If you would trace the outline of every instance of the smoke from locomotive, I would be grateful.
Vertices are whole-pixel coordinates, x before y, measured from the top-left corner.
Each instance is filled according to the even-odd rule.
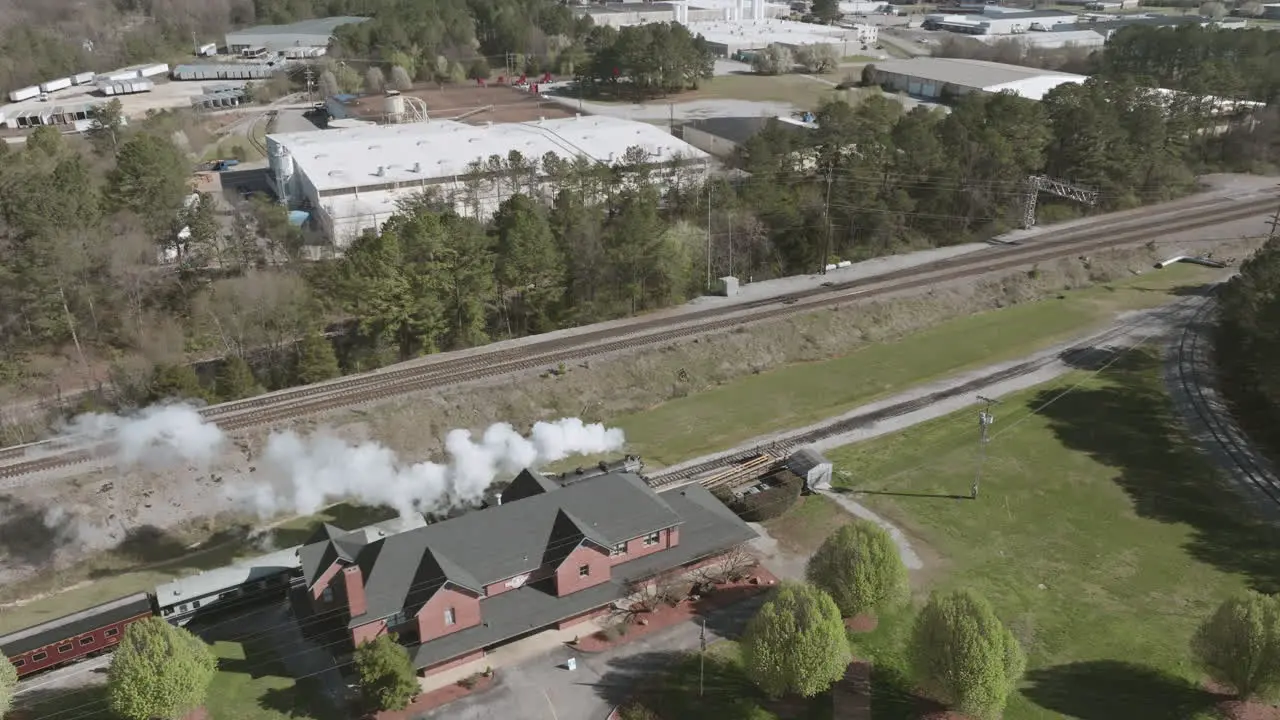
[[[155,467],[180,463],[206,464],[213,460],[227,439],[221,429],[205,420],[194,406],[183,404],[151,405],[129,415],[88,413],[77,416],[65,425],[55,442],[58,446],[107,444],[113,447],[119,464],[126,467],[138,465]]]
[[[553,422],[537,422],[527,438],[505,423],[493,424],[476,440],[468,430],[452,430],[444,440],[448,463],[403,463],[394,451],[376,442],[353,444],[323,432],[305,436],[292,432],[273,433],[259,461],[256,483],[232,485],[229,490],[233,498],[264,519],[285,512],[309,516],[335,501],[346,500],[393,508],[405,517],[417,512],[441,511],[478,502],[496,478],[509,478],[525,468],[535,468],[576,455],[618,451],[626,442],[622,430],[597,424],[587,424],[577,418],[565,418]]]

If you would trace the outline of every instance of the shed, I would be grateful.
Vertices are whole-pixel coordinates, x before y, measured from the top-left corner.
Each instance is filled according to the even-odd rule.
[[[799,449],[785,460],[786,468],[805,480],[806,488],[810,490],[822,490],[830,488],[833,470],[833,466],[830,460],[815,450],[809,447]]]

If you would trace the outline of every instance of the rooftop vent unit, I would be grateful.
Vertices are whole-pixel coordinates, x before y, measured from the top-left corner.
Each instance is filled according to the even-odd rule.
[[[416,173],[420,173],[421,171],[421,166],[420,162],[415,162],[412,168],[412,172]]]
[[[385,166],[379,166],[375,174],[376,176],[381,177],[385,176]]]

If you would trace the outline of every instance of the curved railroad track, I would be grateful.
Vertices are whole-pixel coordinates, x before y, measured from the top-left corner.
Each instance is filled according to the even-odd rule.
[[[1173,303],[1153,317],[1143,316],[1084,339],[1064,351],[1026,361],[970,380],[940,391],[864,413],[793,435],[784,436],[773,442],[712,459],[697,464],[668,471],[659,470],[648,474],[647,479],[652,487],[661,488],[678,483],[693,481],[718,471],[747,462],[766,453],[781,459],[804,446],[866,428],[889,419],[901,417],[952,398],[973,395],[994,384],[1025,376],[1061,361],[1068,355],[1074,355],[1077,361],[1083,360],[1077,349],[1088,346],[1089,354],[1102,357],[1090,358],[1102,366],[1112,357],[1128,349],[1107,346],[1111,342],[1127,335],[1137,326],[1152,323],[1161,323],[1182,313],[1199,299],[1185,299]]]
[[[1143,216],[1104,221],[1061,233],[1037,238],[1033,244],[1005,246],[874,276],[738,305],[717,307],[675,316],[642,319],[615,326],[457,358],[435,357],[388,369],[205,408],[200,413],[226,430],[246,429],[414,392],[575,362],[798,314],[851,301],[869,299],[1077,254],[1158,238],[1164,235],[1259,216],[1271,208],[1275,201],[1271,197],[1237,202],[1216,198],[1194,203],[1152,218]],[[0,478],[12,478],[86,462],[100,454],[99,448],[59,451],[60,445],[46,441],[0,450],[0,461],[18,460],[0,467]],[[29,458],[30,452],[50,452],[44,457]]]
[[[1206,376],[1202,368],[1207,364],[1209,348],[1204,345],[1205,335],[1198,327],[1212,317],[1216,310],[1216,303],[1212,295],[1184,328],[1178,344],[1176,363],[1177,379],[1189,401],[1190,407],[1228,459],[1255,488],[1273,502],[1280,504],[1280,491],[1273,474],[1237,436],[1219,414],[1213,410],[1212,404],[1205,391]]]

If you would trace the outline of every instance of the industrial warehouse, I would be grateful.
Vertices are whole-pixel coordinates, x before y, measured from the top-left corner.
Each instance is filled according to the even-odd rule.
[[[288,207],[308,211],[317,229],[341,251],[365,230],[379,228],[397,209],[397,203],[419,192],[432,190],[454,204],[459,214],[486,217],[512,194],[512,181],[484,164],[495,156],[505,161],[517,152],[531,167],[526,172],[537,186],[525,192],[545,189],[545,175],[537,170],[537,163],[549,154],[567,161],[583,160],[615,168],[638,147],[652,165],[665,164],[704,174],[710,156],[654,125],[608,117],[588,116],[476,126],[452,120],[432,120],[384,126],[373,125],[324,131],[267,135],[267,144],[273,189]]]
[[[307,20],[286,25],[262,25],[227,33],[225,37],[225,47],[230,54],[237,54],[262,49],[270,53],[282,54],[291,49],[298,48],[326,48],[338,27],[365,22],[369,18],[359,17],[331,17]]]
[[[956,98],[974,92],[1000,93],[1011,92],[1027,99],[1038,100],[1054,88],[1065,83],[1082,83],[1088,78],[1084,76],[992,62],[968,59],[921,57],[908,60],[896,60],[875,64],[876,82],[887,89],[926,99]]]

